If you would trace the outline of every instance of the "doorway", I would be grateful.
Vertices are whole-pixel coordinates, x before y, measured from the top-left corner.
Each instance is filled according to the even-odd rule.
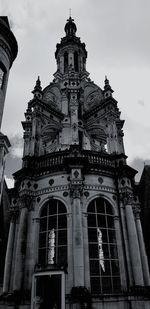
[[[34,275],[33,279],[32,298],[32,304],[31,308],[34,309],[62,309],[66,308],[64,303],[65,297],[64,292],[65,294],[64,285],[64,274],[55,272],[56,273],[41,273]]]

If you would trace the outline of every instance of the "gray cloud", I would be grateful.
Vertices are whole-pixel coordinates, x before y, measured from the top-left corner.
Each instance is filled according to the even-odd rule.
[[[6,177],[11,179],[12,178],[12,174],[21,168],[22,160],[23,144],[23,138],[18,134],[14,135],[9,136],[9,141],[10,139],[11,146],[9,150],[9,152],[7,156],[6,161],[5,173]]]
[[[144,165],[150,165],[150,159],[147,159],[143,160],[143,158],[136,157],[130,164],[132,167],[138,171],[138,174],[136,176],[136,181],[139,181],[144,168]]]

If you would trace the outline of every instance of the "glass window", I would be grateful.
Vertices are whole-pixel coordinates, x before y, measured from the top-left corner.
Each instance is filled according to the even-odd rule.
[[[120,285],[119,264],[117,248],[114,225],[114,218],[113,214],[112,207],[109,202],[102,198],[98,198],[91,202],[88,207],[88,232],[89,250],[90,268],[91,290],[92,294],[99,294],[101,293],[106,294],[115,293],[120,291]]]
[[[53,199],[51,199],[44,205],[41,212],[40,221],[39,245],[39,264],[44,265],[42,266],[49,264],[57,264],[57,265],[61,264],[66,264],[67,260],[67,215],[66,208],[63,204],[63,203],[57,200]]]

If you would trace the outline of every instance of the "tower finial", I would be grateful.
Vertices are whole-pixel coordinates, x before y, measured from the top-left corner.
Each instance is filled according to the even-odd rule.
[[[69,8],[69,18],[71,18],[71,8]]]

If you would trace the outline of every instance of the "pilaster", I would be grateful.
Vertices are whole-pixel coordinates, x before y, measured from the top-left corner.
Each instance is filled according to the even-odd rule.
[[[142,267],[143,271],[144,281],[145,285],[148,286],[150,285],[150,274],[149,270],[147,257],[146,252],[144,241],[142,229],[141,225],[140,216],[140,206],[137,202],[134,207],[133,209],[135,217],[135,220],[137,232],[139,243],[140,252],[141,256]]]
[[[6,256],[5,261],[4,278],[3,283],[3,292],[7,294],[10,288],[11,272],[12,268],[13,256],[14,245],[15,235],[16,219],[18,216],[18,211],[17,207],[13,208],[12,206],[10,211],[11,215],[11,218],[9,232],[7,246]]]
[[[13,290],[19,290],[22,288],[24,272],[24,266],[26,250],[26,246],[27,228],[27,224],[28,206],[30,205],[30,201],[29,197],[25,195],[26,196],[21,197],[20,200],[20,206],[19,204],[20,211],[20,215],[18,231],[17,240],[16,253],[16,257],[14,271]]]
[[[133,272],[134,282],[135,285],[139,285],[143,286],[144,284],[143,273],[142,268],[141,257],[140,252],[138,239],[136,227],[133,213],[133,209],[134,201],[133,196],[131,192],[125,192],[123,196],[123,202],[124,200],[126,218],[127,228],[128,235],[129,247],[131,259],[131,263]]]
[[[72,169],[72,175],[71,179],[70,192],[72,200],[72,210],[73,230],[72,240],[73,246],[73,258],[74,282],[74,286],[84,286],[84,259],[83,240],[83,236],[82,215],[82,209],[81,202],[82,190],[81,169],[79,168],[77,169]]]

